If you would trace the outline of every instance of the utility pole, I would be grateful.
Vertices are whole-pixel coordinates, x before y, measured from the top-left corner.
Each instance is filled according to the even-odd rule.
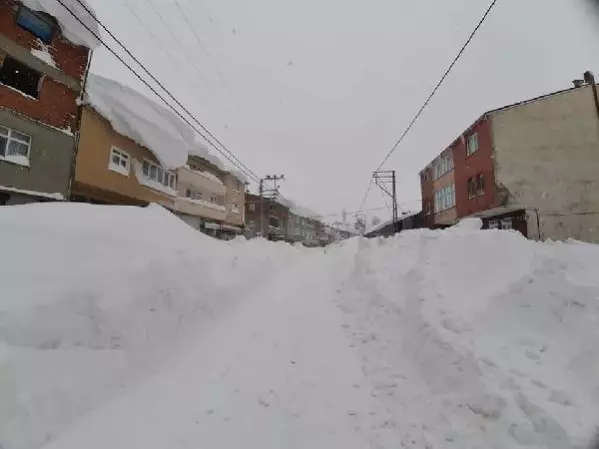
[[[276,199],[279,194],[279,187],[278,182],[285,179],[284,175],[268,175],[265,177],[260,179],[259,185],[260,207],[260,222],[261,236],[263,237],[267,236],[266,230],[268,229],[268,225],[265,225],[266,219],[265,202]]]
[[[377,186],[386,194],[392,198],[392,217],[395,234],[396,233],[400,232],[400,226],[398,216],[397,194],[396,189],[396,175],[395,170],[381,170],[373,172],[373,178]]]

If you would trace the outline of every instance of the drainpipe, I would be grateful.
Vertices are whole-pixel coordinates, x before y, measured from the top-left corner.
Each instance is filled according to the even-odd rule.
[[[72,192],[72,185],[74,181],[77,157],[80,138],[80,132],[82,117],[83,106],[85,95],[85,91],[93,54],[93,50],[90,49],[88,58],[81,87],[81,91],[78,100],[78,106],[74,134],[74,143],[73,154],[71,164],[71,169],[67,192],[67,201],[70,201]]]

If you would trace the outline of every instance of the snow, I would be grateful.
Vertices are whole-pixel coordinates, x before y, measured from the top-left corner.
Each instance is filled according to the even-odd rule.
[[[44,62],[52,67],[57,68],[56,64],[49,50],[49,46],[42,41],[38,39],[37,44],[40,48],[39,49],[31,48],[31,54]]]
[[[528,241],[515,232],[477,230],[465,225],[445,231],[414,230],[386,239],[354,238],[323,249],[310,249],[258,239],[221,242],[201,234],[158,206],[142,208],[59,203],[0,208],[0,354],[0,446],[8,449],[143,448],[355,448],[584,448],[594,431],[599,393],[599,246],[576,242],[546,244]]]
[[[66,198],[60,193],[51,193],[35,191],[15,188],[10,186],[0,186],[0,191],[15,193],[43,198],[54,199],[52,200],[62,201]]]
[[[175,169],[183,166],[187,163],[188,155],[197,149],[194,131],[173,113],[131,88],[94,74],[89,74],[86,89],[86,103],[92,106],[96,111],[110,122],[115,131],[130,138],[139,144],[149,149],[166,169]]]
[[[187,202],[193,204],[201,205],[205,207],[220,211],[226,212],[227,211],[226,206],[213,203],[210,202],[202,199],[194,199],[183,197],[179,197],[178,196],[177,201],[182,201]]]
[[[84,26],[66,9],[61,4],[55,0],[20,0],[24,5],[33,10],[44,12],[54,17],[57,21],[65,38],[75,44],[85,46],[92,50],[100,47],[101,43],[94,35],[101,36],[93,9],[83,0],[81,1],[92,14],[90,15],[86,10],[79,2],[80,0],[64,0],[65,5],[86,25]],[[86,28],[86,26],[94,32],[92,33]]]

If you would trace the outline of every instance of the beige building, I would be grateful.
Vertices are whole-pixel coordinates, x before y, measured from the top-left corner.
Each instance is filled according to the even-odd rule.
[[[195,155],[191,155],[186,166],[178,170],[177,196],[175,208],[176,213],[187,223],[191,226],[215,237],[230,238],[243,232],[244,222],[245,185],[238,177],[218,167],[204,158]]]
[[[104,204],[143,205],[158,203],[170,209],[174,209],[176,196],[176,173],[165,169],[150,150],[138,144],[131,139],[116,132],[108,121],[89,106],[83,106],[82,111],[79,141],[71,196],[72,200]]]

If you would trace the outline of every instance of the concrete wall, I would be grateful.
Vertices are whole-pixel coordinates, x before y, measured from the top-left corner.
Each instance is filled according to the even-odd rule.
[[[590,86],[561,93],[536,101],[493,113],[491,117],[493,128],[495,175],[501,201],[539,210],[542,237],[558,240],[572,238],[599,243],[599,214],[593,213],[599,211],[599,129]],[[536,223],[530,223],[531,227],[536,228]]]
[[[82,115],[80,138],[77,155],[74,181],[73,186],[73,194],[78,195],[102,202],[120,204],[145,204],[153,202],[158,203],[170,208],[174,207],[174,198],[166,194],[152,189],[140,184],[134,172],[136,165],[147,159],[155,163],[159,163],[152,153],[132,140],[115,132],[109,122],[89,107],[84,107]],[[111,150],[113,146],[125,151],[129,154],[131,161],[131,169],[128,176],[109,170],[109,165]]]
[[[0,125],[10,128],[30,136],[31,140],[29,163],[29,167],[18,165],[0,160],[0,185],[19,189],[51,194],[58,193],[66,198],[69,184],[74,147],[74,141],[73,137],[55,129],[43,125],[13,112],[0,107]]]

